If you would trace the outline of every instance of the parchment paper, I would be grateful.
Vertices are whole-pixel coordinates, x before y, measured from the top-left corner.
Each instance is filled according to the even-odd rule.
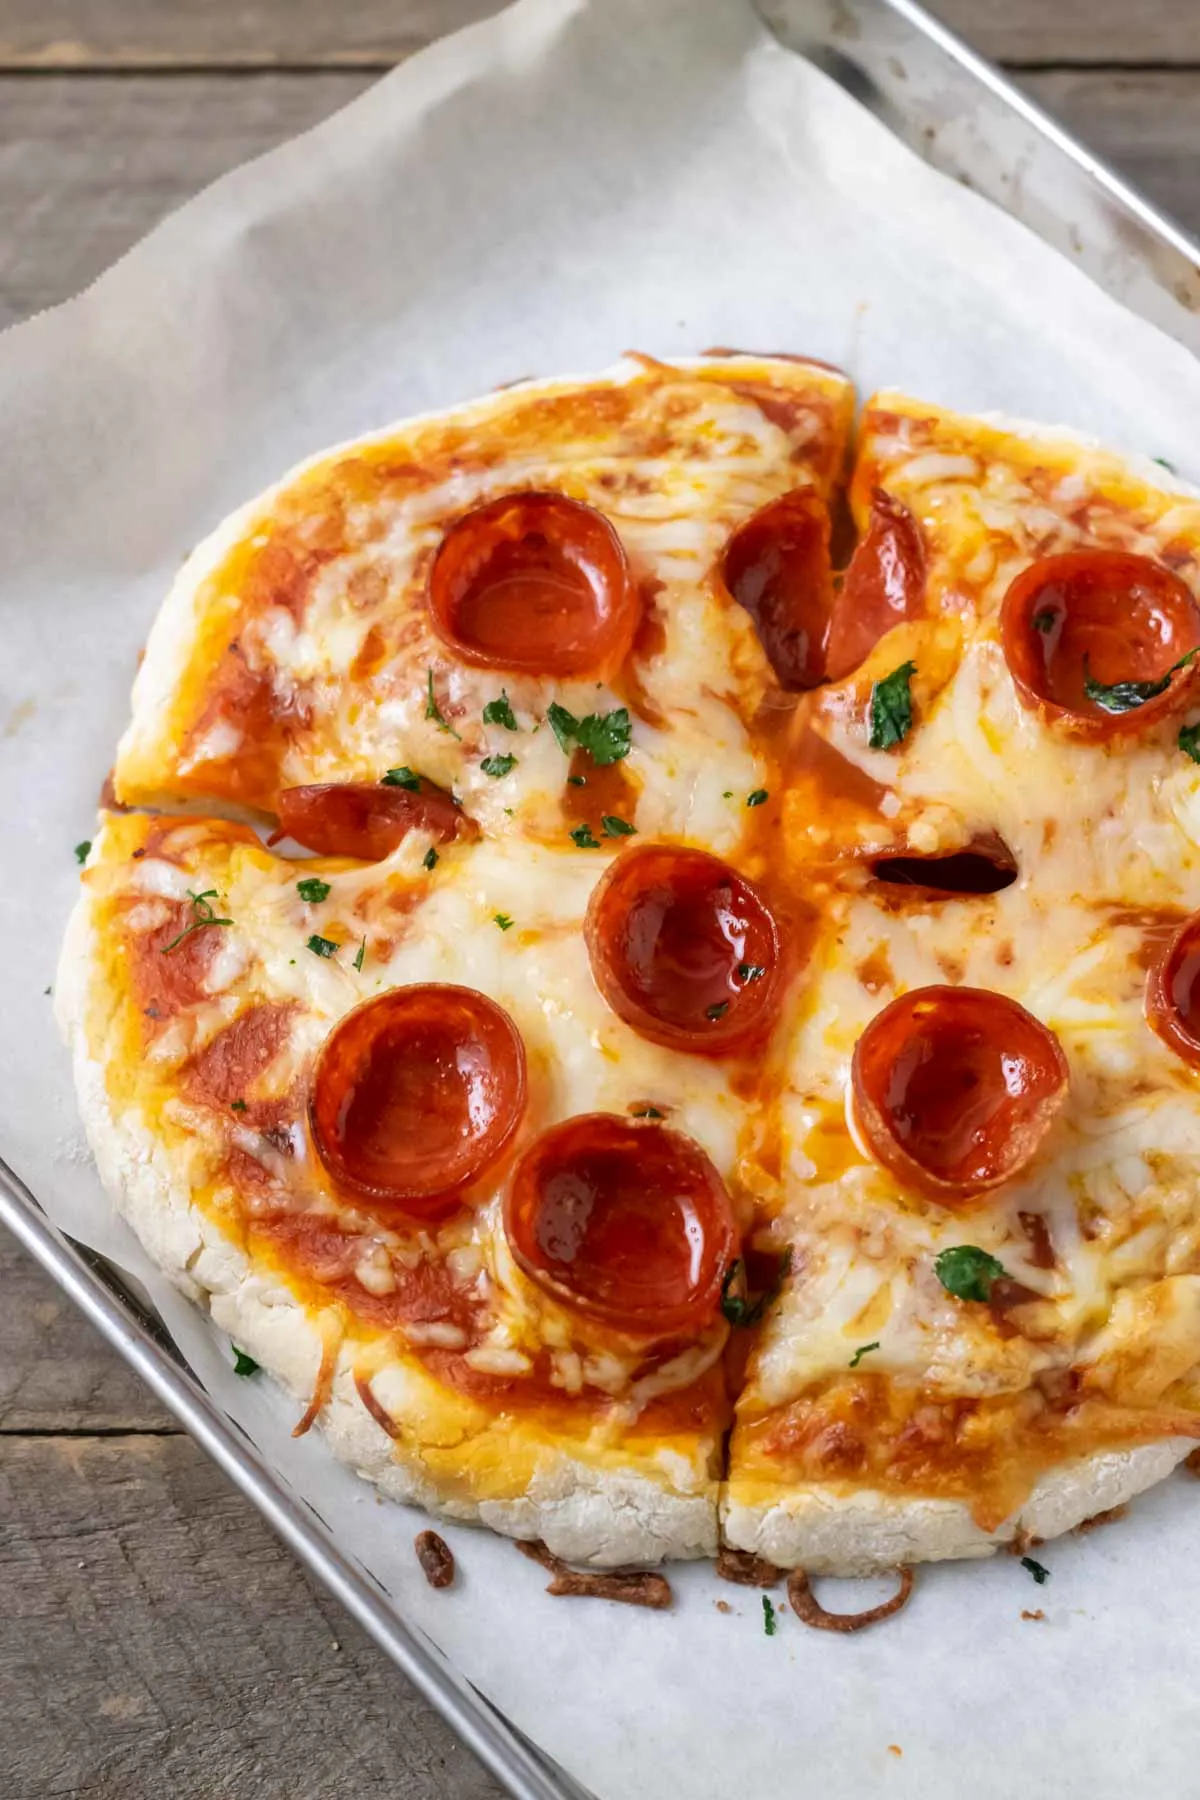
[[[1045,1549],[1052,1579],[1040,1589],[1014,1559],[923,1572],[910,1609],[879,1632],[844,1640],[808,1632],[787,1613],[767,1640],[757,1594],[717,1584],[705,1568],[673,1575],[680,1601],[671,1616],[543,1598],[541,1572],[483,1533],[452,1532],[462,1584],[447,1594],[427,1590],[410,1549],[417,1521],[333,1466],[317,1437],[291,1442],[292,1407],[266,1382],[235,1382],[224,1343],[152,1270],[103,1197],[84,1149],[46,989],[76,880],[72,844],[90,834],[96,794],[124,719],[135,655],[179,559],[222,514],[308,452],[413,410],[460,399],[517,376],[599,368],[629,345],[669,356],[715,343],[805,351],[849,367],[863,389],[893,383],[947,402],[1062,420],[1188,467],[1200,404],[1200,368],[1181,348],[1120,309],[1023,229],[919,163],[839,89],[767,38],[742,0],[525,0],[509,13],[425,52],[318,130],[225,179],[170,220],[83,297],[0,340],[0,933],[6,979],[0,1017],[0,1144],[58,1223],[142,1277],[199,1375],[397,1599],[493,1701],[599,1795],[895,1797],[1180,1795],[1196,1791],[1200,1725],[1195,1689],[1200,1563],[1192,1552],[1199,1495],[1182,1477],[1138,1503],[1132,1523]]]

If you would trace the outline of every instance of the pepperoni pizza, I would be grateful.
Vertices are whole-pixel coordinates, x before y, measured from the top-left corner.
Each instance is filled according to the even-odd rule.
[[[798,359],[725,352],[671,365],[633,357],[596,379],[528,383],[319,456],[231,518],[185,564],[153,628],[63,956],[57,994],[103,1179],[153,1255],[248,1356],[289,1385],[338,1453],[388,1493],[599,1566],[742,1549],[788,1567],[845,1573],[989,1550],[1066,1529],[1166,1475],[1200,1433],[1200,914],[1200,499],[1161,467],[1124,462],[1068,433],[953,415],[890,393],[868,403],[851,457],[853,390],[840,372]]]

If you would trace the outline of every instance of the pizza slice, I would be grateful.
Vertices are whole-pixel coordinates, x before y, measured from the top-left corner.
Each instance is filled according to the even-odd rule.
[[[489,834],[550,836],[646,806],[642,830],[712,833],[726,792],[756,786],[748,723],[774,678],[750,615],[729,596],[716,565],[733,529],[769,501],[796,495],[815,546],[829,540],[828,502],[844,466],[854,393],[840,372],[796,359],[726,354],[674,366],[635,356],[595,379],[528,382],[469,405],[399,426],[313,459],[221,526],[185,563],[151,633],[111,783],[119,804],[233,810],[248,818],[282,818],[312,849],[360,853],[350,799],[327,804],[321,786],[374,783],[397,767],[458,798]],[[569,787],[562,772],[564,746],[589,782]],[[802,664],[805,648],[793,632],[778,654]]]
[[[748,1245],[764,1267],[790,1259],[781,1294],[753,1348],[738,1402],[722,1516],[729,1542],[782,1564],[845,1572],[938,1557],[982,1555],[1023,1536],[1049,1537],[1123,1501],[1173,1468],[1200,1434],[1200,1241],[1197,1237],[1196,1034],[1192,911],[1200,901],[1196,655],[1200,642],[1200,498],[1153,464],[1131,465],[1064,432],[959,416],[888,394],[866,408],[851,493],[861,530],[891,533],[848,668],[802,701],[793,725],[783,844],[818,918],[801,1009],[779,1055],[772,1115],[761,1123],[759,1218]]]

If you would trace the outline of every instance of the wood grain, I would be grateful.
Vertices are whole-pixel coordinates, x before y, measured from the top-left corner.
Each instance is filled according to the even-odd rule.
[[[314,0],[122,0],[4,0],[0,10],[0,68],[295,67],[388,67],[439,35],[496,10],[498,0],[358,0],[340,5]],[[1192,0],[997,0],[935,0],[931,9],[992,60],[1026,63],[1200,63],[1200,7]]]
[[[119,1439],[0,1437],[0,1789],[8,1800],[44,1800],[78,1794],[96,1800],[361,1800],[498,1800],[501,1790],[335,1603],[316,1589],[255,1513],[186,1437],[129,1435]]]

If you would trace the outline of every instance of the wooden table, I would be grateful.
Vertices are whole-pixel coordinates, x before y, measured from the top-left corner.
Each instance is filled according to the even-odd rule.
[[[491,1800],[501,1792],[361,1632],[311,1583],[257,1517],[26,1258],[0,1233],[0,1791],[6,1800],[49,1800],[84,1794],[99,1800],[415,1800]],[[83,286],[173,206],[228,168],[317,122],[430,37],[492,9],[482,0],[0,0],[0,327],[62,299]],[[1192,230],[1200,234],[1200,4],[1191,0],[940,0],[937,10]]]

